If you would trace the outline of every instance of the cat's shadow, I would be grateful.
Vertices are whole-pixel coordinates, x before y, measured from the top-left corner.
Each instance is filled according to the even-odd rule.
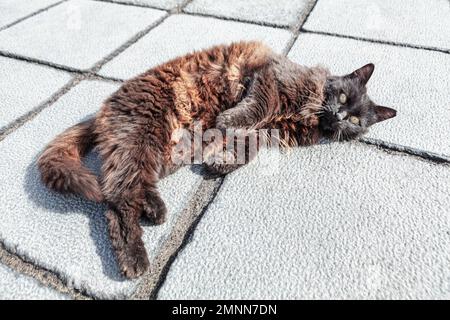
[[[34,158],[27,168],[24,183],[24,188],[29,199],[33,201],[35,205],[44,209],[49,212],[62,215],[79,214],[87,216],[89,223],[90,235],[96,247],[96,252],[101,260],[103,272],[109,278],[116,281],[125,281],[126,279],[121,274],[116,262],[113,250],[110,243],[108,232],[108,228],[105,216],[106,205],[92,202],[75,195],[63,195],[49,190],[40,182],[40,174],[37,165],[37,160],[40,154],[39,152]],[[98,174],[100,170],[101,163],[96,153],[92,151],[86,158],[84,162],[92,171]],[[80,246],[86,245],[79,242]]]
[[[90,235],[96,247],[96,252],[101,260],[103,272],[107,277],[115,281],[126,281],[127,279],[122,276],[117,264],[114,252],[109,239],[107,222],[105,217],[106,205],[92,202],[75,195],[63,195],[49,190],[44,186],[40,180],[40,174],[37,165],[37,160],[41,153],[39,152],[28,166],[26,172],[24,182],[24,188],[29,199],[37,206],[43,208],[47,211],[52,213],[64,215],[75,214],[81,214],[87,216],[89,223]],[[100,172],[101,160],[96,152],[90,152],[84,160],[84,164],[98,176]],[[189,168],[194,174],[203,175],[202,165],[193,165]],[[152,226],[150,222],[144,220],[140,221],[142,226]],[[85,244],[79,243],[80,247]]]

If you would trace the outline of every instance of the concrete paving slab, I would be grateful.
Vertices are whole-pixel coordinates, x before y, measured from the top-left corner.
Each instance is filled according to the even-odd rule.
[[[2,0],[0,3],[0,29],[24,17],[58,2],[59,0]]]
[[[100,74],[122,79],[126,79],[143,72],[148,69],[178,56],[215,45],[242,40],[259,40],[265,42],[280,53],[292,35],[289,31],[229,21],[224,21],[211,18],[182,15],[175,15],[170,17],[147,35],[104,66]]]
[[[104,2],[78,0],[63,3],[1,32],[0,37],[0,48],[10,52],[75,68],[84,69],[90,68],[98,61],[112,52],[140,31],[151,25],[166,13],[162,11],[152,9],[121,5]]]
[[[0,264],[0,300],[68,300],[67,296],[44,286],[34,279],[20,274]]]
[[[195,0],[186,7],[185,11],[195,13],[212,15],[220,17],[231,18],[241,20],[272,24],[278,26],[289,26],[297,24],[300,17],[309,7],[308,5],[310,1],[306,0],[280,0],[276,1],[266,0],[251,0],[247,1],[235,0],[224,1],[204,0]]]
[[[168,10],[181,6],[184,1],[185,0],[105,0],[106,1],[118,3],[129,4],[134,4],[138,5],[149,6]]]
[[[287,156],[265,151],[259,160],[227,176],[221,189],[195,230],[192,239],[174,262],[158,295],[159,299],[406,299],[412,298],[431,299],[448,299],[450,295],[450,219],[449,213],[450,173],[448,166],[438,165],[401,154],[390,154],[373,147],[354,142],[324,145],[295,150]]]
[[[40,266],[57,273],[69,286],[100,298],[123,298],[133,293],[139,281],[126,281],[120,275],[107,233],[107,226],[104,216],[105,208],[74,196],[63,196],[49,191],[41,184],[36,165],[36,159],[43,148],[53,137],[67,128],[94,113],[101,105],[102,100],[115,90],[118,86],[108,83],[93,81],[84,81],[71,90],[53,105],[41,112],[37,117],[6,137],[0,144],[0,161],[2,165],[2,178],[0,182],[0,212],[3,220],[0,226],[0,239],[7,249]],[[188,168],[184,168],[159,183],[162,196],[168,206],[169,214],[167,222],[161,226],[145,226],[143,238],[151,260],[155,257],[170,232],[180,213],[201,181],[201,177],[195,174]],[[99,167],[99,162],[93,153],[86,160],[94,169]]]
[[[306,65],[313,65],[321,63],[329,66],[332,72],[338,74],[345,74],[371,61],[375,64],[375,71],[368,84],[368,92],[375,102],[384,105],[393,107],[399,111],[394,119],[373,126],[367,136],[406,146],[425,150],[450,156],[450,132],[447,127],[450,122],[450,108],[449,104],[450,90],[450,56],[443,53],[371,43],[361,41],[311,34],[301,34],[291,51],[289,55],[293,60]]]
[[[438,47],[444,49],[450,49],[450,2],[446,0],[429,1],[425,0],[393,0],[389,1],[379,0],[360,1],[348,0],[339,1],[331,0],[319,0],[304,26],[307,30],[321,31],[388,41],[424,46]]]
[[[60,88],[66,84],[71,78],[69,74],[57,71],[53,69],[4,57],[0,57],[0,88],[0,101],[2,101],[2,105],[0,109],[0,129],[19,117],[36,107],[47,99]]]

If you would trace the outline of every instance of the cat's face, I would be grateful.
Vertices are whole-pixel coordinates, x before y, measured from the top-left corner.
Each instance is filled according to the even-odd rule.
[[[366,92],[366,84],[374,71],[374,64],[368,64],[345,76],[332,76],[327,79],[325,90],[325,102],[323,106],[323,111],[320,117],[320,126],[326,136],[334,140],[351,140],[367,132],[368,128],[375,123],[394,117],[396,114],[396,110],[387,107],[379,106],[372,102]]]

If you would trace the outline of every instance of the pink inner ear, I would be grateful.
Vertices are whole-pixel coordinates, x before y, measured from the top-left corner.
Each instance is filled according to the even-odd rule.
[[[376,109],[377,116],[378,118],[378,122],[392,118],[396,116],[397,111],[394,109],[387,107],[381,106],[377,106]]]

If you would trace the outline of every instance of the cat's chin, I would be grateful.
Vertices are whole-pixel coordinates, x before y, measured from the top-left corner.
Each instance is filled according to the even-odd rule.
[[[335,142],[349,141],[354,140],[364,135],[367,131],[356,133],[349,133],[344,131],[338,130],[322,130],[322,136],[320,142],[322,144],[328,143]]]

